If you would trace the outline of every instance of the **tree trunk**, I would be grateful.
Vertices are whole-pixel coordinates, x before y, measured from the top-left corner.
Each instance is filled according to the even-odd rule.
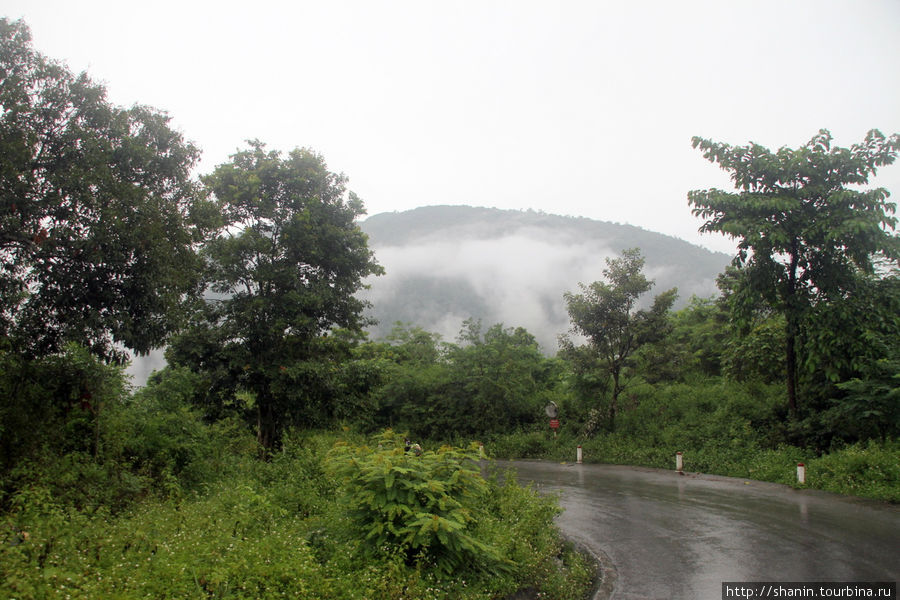
[[[96,409],[92,411],[94,419],[94,428],[93,435],[94,433],[93,448],[93,456],[95,460],[99,460],[100,434],[100,409],[99,404]]]
[[[274,447],[277,437],[277,425],[272,405],[266,396],[257,396],[257,440],[259,445],[264,453],[268,453]]]
[[[800,308],[797,295],[798,248],[798,243],[795,239],[793,243],[788,275],[788,291],[785,304],[786,330],[786,338],[785,342],[786,360],[785,359],[788,406],[791,418],[796,418],[798,413],[797,394],[797,372],[796,341]]]
[[[617,412],[618,398],[620,390],[619,389],[619,371],[614,369],[613,374],[614,385],[609,410],[609,428],[610,432],[615,432],[615,423]]]
[[[795,343],[796,337],[796,327],[793,323],[793,318],[789,316],[788,320],[786,335],[786,373],[788,404],[789,411],[791,418],[796,418],[797,414],[797,366],[796,347]]]

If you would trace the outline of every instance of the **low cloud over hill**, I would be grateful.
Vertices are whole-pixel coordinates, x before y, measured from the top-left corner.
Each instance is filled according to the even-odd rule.
[[[640,247],[646,259],[645,275],[657,281],[650,295],[678,286],[680,296],[676,308],[684,305],[692,295],[707,296],[717,294],[715,279],[731,259],[678,239],[627,225],[526,211],[510,211],[460,206],[433,206],[402,212],[375,214],[361,223],[380,264],[386,268],[386,275],[369,279],[370,289],[359,293],[374,305],[368,313],[380,322],[369,330],[373,339],[386,337],[396,321],[409,322],[442,335],[445,340],[454,341],[464,320],[470,317],[482,318],[485,328],[498,322],[510,327],[524,327],[537,338],[544,352],[552,355],[557,349],[557,336],[569,330],[569,322],[562,294],[577,290],[579,282],[589,283],[601,278],[607,257],[617,256],[624,248]],[[148,356],[135,358],[129,370],[136,384],[142,385],[152,370],[164,367],[163,350],[155,350]]]
[[[557,336],[569,328],[563,293],[577,290],[579,282],[588,283],[602,278],[606,258],[616,256],[625,248],[640,247],[646,259],[645,274],[656,282],[651,295],[678,286],[681,306],[693,295],[708,296],[716,294],[715,278],[729,262],[730,256],[709,251],[678,239],[626,225],[539,213],[454,206],[435,206],[397,213],[383,213],[370,217],[360,225],[370,236],[370,244],[387,274],[368,281],[372,288],[361,294],[374,305],[370,312],[380,323],[370,330],[374,339],[387,335],[396,321],[410,322],[454,341],[463,320],[469,317],[481,318],[486,326],[500,322],[507,326],[523,326],[535,335],[546,353],[555,353]]]

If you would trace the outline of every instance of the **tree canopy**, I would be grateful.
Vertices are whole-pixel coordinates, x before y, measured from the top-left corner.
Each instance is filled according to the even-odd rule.
[[[900,148],[900,135],[886,136],[872,129],[862,142],[849,148],[833,147],[831,134],[823,129],[800,149],[782,148],[775,153],[755,143],[737,147],[694,136],[692,145],[702,151],[705,158],[729,172],[737,191],[712,189],[691,191],[687,197],[695,215],[705,220],[700,231],[723,233],[738,240],[738,251],[733,264],[741,270],[732,299],[739,319],[742,310],[761,302],[785,317],[786,328],[785,361],[788,402],[791,413],[797,414],[797,338],[803,316],[816,302],[839,299],[851,289],[861,274],[873,274],[876,255],[895,263],[900,259],[900,241],[891,233],[896,226],[895,205],[887,201],[889,194],[885,188],[860,189],[880,167],[893,163]]]
[[[579,284],[583,293],[577,294],[566,292],[565,297],[574,333],[582,335],[588,340],[588,353],[597,357],[605,372],[612,380],[611,395],[608,406],[608,421],[611,429],[614,425],[620,395],[627,386],[623,376],[636,350],[646,344],[661,338],[668,328],[667,313],[676,298],[677,292],[674,288],[656,296],[650,309],[637,310],[638,299],[652,288],[653,282],[643,275],[644,260],[638,248],[623,250],[621,257],[606,260],[607,268],[603,271],[606,281],[596,281],[589,285]],[[573,345],[571,341],[564,340],[564,345],[571,349]]]
[[[365,323],[362,313],[366,304],[354,296],[367,275],[382,273],[355,219],[365,212],[361,201],[346,189],[346,177],[329,171],[322,157],[309,150],[297,149],[283,157],[278,151],[267,151],[261,142],[250,142],[250,148],[239,152],[204,179],[224,220],[217,235],[203,248],[210,304],[203,321],[174,344],[170,358],[202,370],[215,369],[219,385],[253,392],[260,442],[267,448],[276,442],[281,428],[295,417],[304,403],[316,402],[327,374],[316,359],[320,354],[336,351],[336,346],[323,342],[323,337],[336,328],[359,332]]]
[[[203,236],[197,217],[203,213],[190,173],[199,151],[169,126],[169,117],[144,105],[125,109],[109,104],[104,88],[33,51],[29,29],[22,23],[0,19],[0,270],[0,330],[23,351],[35,356],[60,350],[66,342],[77,342],[105,359],[124,359],[123,346],[143,353],[161,344],[179,323],[179,307],[186,293],[195,289],[200,269],[195,246]]]

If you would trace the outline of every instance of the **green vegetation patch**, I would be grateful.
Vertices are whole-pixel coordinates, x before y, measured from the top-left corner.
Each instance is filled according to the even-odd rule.
[[[775,385],[754,385],[712,378],[693,382],[644,386],[632,396],[632,405],[620,413],[617,429],[584,436],[582,428],[563,421],[561,432],[555,436],[548,428],[520,431],[488,439],[486,448],[490,456],[498,458],[536,458],[561,461],[575,461],[575,447],[581,444],[585,461],[669,469],[675,468],[675,452],[683,452],[684,470],[772,482],[900,503],[900,442],[891,438],[835,446],[828,453],[781,442],[785,430],[773,417],[776,407],[782,400],[781,390]],[[797,484],[796,467],[799,462],[806,464],[806,485]]]
[[[594,573],[592,563],[563,544],[552,521],[559,510],[555,500],[516,485],[512,480],[483,479],[469,449],[444,448],[417,456],[396,453],[397,448],[384,444],[393,434],[376,437],[369,445],[338,442],[335,434],[289,433],[282,450],[265,463],[245,455],[219,481],[206,484],[205,491],[171,499],[147,499],[116,515],[104,509],[85,511],[59,503],[46,488],[35,487],[19,491],[0,521],[0,596],[11,598],[216,598],[383,599],[504,598],[523,588],[538,590],[547,598],[578,599],[588,594]],[[409,472],[396,472],[391,488],[412,490],[414,497],[394,498],[393,504],[414,507],[420,513],[391,521],[390,514],[407,515],[405,510],[362,501],[378,480],[386,486],[387,474],[380,476],[387,458]],[[350,452],[366,472],[358,486],[342,480],[347,469],[333,467]],[[360,535],[381,519],[390,535]],[[361,509],[347,519],[348,503]]]
[[[871,440],[866,443],[858,443],[813,460],[809,461],[807,480],[815,487],[829,491],[866,497],[900,503],[900,444],[897,440],[879,441]]]

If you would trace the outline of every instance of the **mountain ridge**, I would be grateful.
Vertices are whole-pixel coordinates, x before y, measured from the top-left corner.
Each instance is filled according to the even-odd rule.
[[[396,321],[413,323],[450,341],[455,340],[463,320],[470,317],[481,318],[485,328],[499,322],[508,327],[523,326],[536,337],[546,355],[556,353],[558,335],[568,330],[568,319],[562,294],[601,278],[606,259],[628,247],[641,246],[647,262],[645,273],[657,280],[647,299],[671,287],[679,286],[678,306],[683,306],[693,293],[702,296],[717,294],[714,279],[730,261],[730,255],[713,252],[683,240],[630,225],[538,212],[479,207],[439,205],[373,215],[358,223],[369,236],[369,245],[387,271],[385,276],[366,279],[371,288],[357,294],[374,304],[366,313],[380,322],[368,330],[372,340],[387,337]],[[165,366],[161,348],[146,356],[135,356],[128,371],[137,386],[143,385],[151,371]],[[694,266],[673,265],[679,255]]]
[[[507,326],[523,326],[535,335],[546,353],[555,353],[557,335],[568,331],[568,318],[562,294],[602,278],[606,258],[618,256],[624,248],[639,247],[646,260],[645,275],[657,282],[644,301],[652,302],[652,296],[672,287],[679,287],[679,306],[685,305],[692,295],[704,296],[716,295],[715,279],[732,258],[728,255],[706,249],[683,240],[630,225],[533,211],[520,211],[481,207],[440,205],[420,207],[406,211],[378,213],[360,222],[361,229],[369,236],[369,244],[387,274],[366,281],[372,287],[359,295],[374,304],[367,314],[380,322],[368,331],[375,340],[387,336],[396,321],[409,322],[440,334],[446,339],[454,339],[464,318],[481,318],[485,326],[500,322]]]
[[[601,220],[579,216],[561,215],[528,209],[524,210],[504,209],[463,205],[429,205],[403,211],[388,211],[374,214],[361,221],[360,225],[363,231],[379,239],[379,245],[383,245],[386,241],[398,241],[386,239],[384,234],[400,225],[429,223],[420,217],[430,218],[432,227],[446,229],[451,226],[471,223],[476,216],[486,220],[496,221],[505,220],[508,226],[518,222],[523,223],[540,223],[550,226],[562,224],[573,224],[582,229],[608,233],[613,231],[628,232],[639,238],[663,238],[676,244],[698,249],[711,255],[731,258],[727,254],[710,250],[677,237],[652,231],[635,225]]]

